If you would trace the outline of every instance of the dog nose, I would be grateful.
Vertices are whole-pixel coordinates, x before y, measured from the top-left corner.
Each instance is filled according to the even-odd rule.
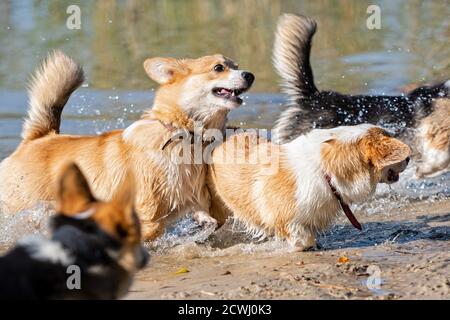
[[[255,77],[252,73],[243,71],[241,75],[244,80],[246,81],[249,86],[254,82]]]
[[[407,165],[408,165],[410,161],[410,157],[407,157],[405,160]]]

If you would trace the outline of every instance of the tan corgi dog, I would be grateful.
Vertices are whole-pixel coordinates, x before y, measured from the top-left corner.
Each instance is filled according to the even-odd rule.
[[[136,177],[136,208],[142,223],[144,240],[149,240],[161,234],[167,221],[191,210],[196,212],[194,216],[202,223],[216,223],[215,219],[209,216],[209,194],[205,185],[206,164],[178,160],[183,150],[181,143],[165,143],[179,130],[191,132],[196,121],[205,129],[224,130],[228,112],[243,103],[239,95],[251,87],[254,77],[251,73],[237,69],[237,64],[222,55],[207,56],[196,59],[155,58],[144,61],[144,67],[149,77],[160,84],[155,96],[153,107],[136,122],[124,130],[117,130],[94,136],[80,136],[59,134],[61,112],[71,93],[82,83],[84,78],[82,68],[61,52],[55,52],[49,56],[34,76],[29,91],[30,99],[28,116],[25,121],[22,133],[23,140],[14,153],[0,164],[0,198],[6,211],[14,212],[31,206],[40,200],[54,200],[56,193],[54,181],[63,163],[75,161],[84,172],[95,196],[105,201],[110,199],[125,178],[125,173],[129,171]]]
[[[350,210],[350,204],[367,200],[374,192],[378,183],[392,183],[398,181],[399,175],[406,167],[409,160],[410,148],[381,129],[372,125],[363,125],[340,127],[329,129],[316,129],[285,144],[279,145],[260,139],[254,134],[238,134],[227,139],[225,143],[214,150],[208,177],[208,182],[213,198],[214,207],[222,217],[230,215],[243,222],[250,230],[258,235],[272,235],[287,239],[298,250],[305,250],[315,246],[316,233],[328,227],[340,212],[344,212],[355,227],[362,228]]]
[[[110,202],[102,202],[95,199],[84,176],[74,163],[63,167],[57,186],[57,214],[51,217],[52,234],[50,239],[35,235],[29,236],[19,241],[16,246],[0,258],[0,299],[112,299],[119,298],[126,294],[136,272],[145,266],[149,260],[149,254],[141,244],[141,232],[139,220],[134,209],[134,187],[133,178],[129,174]],[[69,279],[75,275],[76,270],[79,270],[78,285]]]

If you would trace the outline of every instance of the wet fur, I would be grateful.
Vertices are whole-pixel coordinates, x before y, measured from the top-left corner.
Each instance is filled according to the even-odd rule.
[[[213,96],[211,90],[213,86],[225,86],[248,89],[252,83],[245,83],[235,65],[231,60],[221,55],[208,56],[196,59],[153,58],[145,61],[144,68],[149,76],[160,84],[152,109],[146,112],[142,118],[124,130],[116,130],[96,136],[80,136],[59,134],[60,115],[66,101],[75,88],[81,84],[83,77],[82,68],[61,52],[51,54],[36,73],[31,83],[29,113],[23,128],[23,140],[14,153],[0,164],[0,199],[6,211],[15,212],[29,207],[41,200],[54,200],[56,195],[55,180],[62,165],[70,161],[76,162],[83,171],[92,188],[95,197],[108,201],[124,180],[126,172],[133,172],[136,178],[136,208],[142,221],[144,238],[149,241],[162,233],[166,223],[191,210],[204,212],[203,216],[208,216],[209,194],[205,185],[206,169],[205,164],[178,164],[174,160],[182,150],[181,144],[174,143],[162,151],[162,146],[174,134],[166,127],[191,131],[196,120],[205,128],[224,130],[228,112],[239,105]],[[219,62],[226,67],[223,73],[215,73],[212,68]]]
[[[217,207],[222,207],[222,215],[228,209],[228,214],[243,222],[255,234],[273,235],[288,240],[297,250],[304,250],[315,246],[316,233],[323,230],[330,225],[341,211],[339,203],[325,180],[326,173],[332,177],[332,182],[347,204],[366,201],[374,192],[378,183],[386,181],[387,170],[391,169],[398,173],[402,172],[407,166],[410,148],[381,129],[370,125],[361,125],[330,129],[316,129],[285,144],[279,145],[260,139],[253,135],[243,134],[233,136],[213,151],[213,163],[210,167],[208,181],[213,200]],[[269,155],[261,158],[256,162],[252,162],[256,154]],[[274,161],[278,161],[278,167],[273,167]]]

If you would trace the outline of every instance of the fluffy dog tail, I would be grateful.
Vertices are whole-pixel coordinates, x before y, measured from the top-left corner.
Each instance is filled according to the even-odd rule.
[[[59,133],[61,116],[62,111],[72,92],[80,86],[84,80],[84,75],[82,67],[60,51],[55,51],[49,54],[45,60],[32,77],[29,87],[29,107],[28,114],[23,125],[22,136],[23,140],[33,140],[52,133]]]
[[[282,91],[288,95],[289,99],[293,102],[300,98],[312,95],[318,91],[314,83],[313,74],[310,63],[310,55],[312,38],[316,31],[316,22],[312,19],[302,16],[298,16],[291,14],[285,14],[280,17],[277,27],[275,38],[273,54],[273,61],[275,69],[282,78],[281,87]]]

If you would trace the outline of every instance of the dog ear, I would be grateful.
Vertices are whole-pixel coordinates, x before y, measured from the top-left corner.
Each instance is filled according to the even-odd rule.
[[[143,65],[146,72],[149,77],[153,80],[160,84],[168,84],[174,81],[176,75],[185,71],[181,63],[181,60],[172,58],[150,58],[145,60]]]
[[[73,216],[88,209],[91,204],[96,201],[90,190],[88,183],[80,170],[76,164],[72,163],[65,166],[59,179],[57,194],[57,212],[69,216]]]
[[[403,161],[411,155],[411,150],[409,146],[397,139],[387,136],[383,136],[382,138],[378,139],[372,143],[368,149],[368,157],[374,166],[381,170],[386,167]]]

